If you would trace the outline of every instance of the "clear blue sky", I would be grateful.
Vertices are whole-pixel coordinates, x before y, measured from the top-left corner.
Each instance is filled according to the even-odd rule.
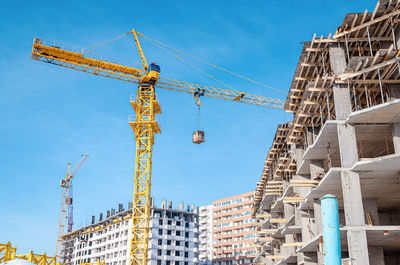
[[[10,241],[19,246],[19,253],[31,250],[53,254],[56,240],[60,199],[59,181],[64,176],[68,160],[75,165],[83,152],[91,155],[74,180],[75,227],[88,223],[91,215],[114,208],[121,202],[126,206],[132,197],[135,142],[126,118],[133,113],[128,98],[137,89],[133,84],[99,77],[31,60],[30,51],[34,36],[85,47],[127,32],[133,27],[149,36],[236,72],[285,91],[289,88],[301,49],[300,42],[310,40],[314,33],[326,35],[335,31],[347,12],[362,12],[366,9],[373,11],[376,1],[156,1],[9,1],[5,0],[0,10],[0,165],[1,172],[0,193],[0,242]],[[172,200],[176,206],[181,201],[203,205],[223,197],[254,190],[263,168],[263,164],[277,125],[290,119],[291,115],[278,110],[214,99],[203,99],[202,126],[206,132],[206,142],[201,145],[191,144],[191,135],[195,125],[196,108],[190,95],[158,90],[164,113],[159,116],[163,133],[157,136],[154,149],[152,193],[158,205],[162,199]],[[216,85],[209,78],[183,64],[147,42],[142,42],[148,60],[160,63],[163,77],[204,84]],[[133,64],[140,65],[133,41],[130,36],[96,51],[100,54],[121,58]],[[284,95],[216,71],[202,65],[198,65],[237,89],[256,94],[285,99]]]

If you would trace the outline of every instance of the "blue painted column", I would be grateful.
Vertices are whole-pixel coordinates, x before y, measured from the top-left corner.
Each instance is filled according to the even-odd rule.
[[[322,227],[322,232],[324,248],[324,257],[325,265],[341,265],[341,246],[340,241],[339,218],[338,203],[337,198],[333,195],[327,194],[321,198]]]

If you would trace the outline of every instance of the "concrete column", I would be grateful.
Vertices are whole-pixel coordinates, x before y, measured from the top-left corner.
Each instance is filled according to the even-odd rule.
[[[347,84],[340,84],[334,83],[333,86],[334,101],[336,118],[338,120],[345,120],[351,112],[352,108],[350,96],[349,88]]]
[[[323,160],[310,160],[310,171],[311,179],[319,179],[323,177],[324,173],[324,165]]]
[[[306,243],[316,236],[315,229],[315,221],[313,217],[313,211],[302,211],[304,210],[300,211],[300,221],[301,225],[302,241]]]
[[[396,123],[392,124],[392,132],[393,138],[394,150],[396,154],[400,154],[400,123]]]
[[[309,147],[310,146],[314,143],[314,141],[315,137],[312,131],[312,130],[311,126],[310,128],[307,128],[306,135],[306,141]]]
[[[359,174],[351,171],[343,170],[341,174],[343,196],[346,221],[346,225],[364,225],[364,214],[362,200],[361,188]],[[358,156],[355,135],[355,130],[353,126],[345,124],[338,124],[338,136],[341,161],[342,167],[346,168],[351,167],[354,163],[358,161]]]
[[[369,199],[363,199],[363,203],[365,215],[366,219],[365,218],[365,223],[368,224],[367,218],[367,214],[368,212],[370,216],[372,221],[372,225],[377,226],[380,224],[379,221],[379,217],[377,205],[377,200],[372,198],[367,198]]]
[[[314,199],[313,207],[314,209],[315,227],[315,235],[321,234],[319,235],[322,236],[322,218],[321,203],[319,199]],[[324,264],[324,256],[318,249],[317,254],[318,265],[319,264]]]
[[[293,214],[294,216],[295,210],[294,212],[294,207],[293,205],[288,203],[284,203],[284,218],[285,218],[289,219]]]
[[[322,233],[322,221],[321,204],[319,200],[320,199],[314,199],[313,207],[314,209],[315,227],[315,235]]]
[[[339,120],[345,120],[351,112],[351,103],[349,89],[348,84],[334,83],[333,86],[333,90],[335,107],[336,119]],[[333,44],[329,47],[329,51],[330,61],[331,67],[335,75],[339,75],[343,73],[345,69],[346,65],[346,60],[345,56],[344,49],[337,44]]]
[[[346,66],[346,60],[345,55],[344,48],[339,46],[339,44],[331,44],[329,48],[330,64],[332,69],[335,74],[335,75],[339,75],[343,73]]]
[[[357,147],[356,138],[355,127],[351,125],[342,123],[344,124],[338,124],[337,126],[338,136],[339,148],[340,152],[341,166],[342,167],[346,168],[351,167],[359,160]]]
[[[342,171],[341,176],[343,195],[345,214],[346,225],[353,227],[347,233],[348,246],[349,250],[349,257],[357,260],[358,264],[362,264],[369,265],[368,254],[368,248],[366,235],[366,231],[360,227],[361,228],[357,228],[357,226],[364,226],[365,219],[362,200],[360,182],[359,175],[351,171]]]
[[[368,224],[367,217],[368,212],[371,215],[372,223],[375,226],[379,225],[379,217],[377,205],[377,200],[372,198],[373,199],[369,198],[367,199],[363,199],[364,210],[366,218],[365,223]],[[368,246],[370,264],[377,265],[385,265],[384,258],[383,247],[381,246]]]
[[[365,230],[357,227],[365,225],[364,211],[359,174],[345,169],[354,165],[358,160],[358,156],[355,129],[354,126],[343,124],[338,124],[337,128],[338,132],[338,138],[342,171],[341,174],[341,179],[346,225],[353,227],[347,233],[349,256],[357,261],[357,264],[369,265],[367,238]],[[333,89],[336,118],[338,120],[345,120],[351,112],[351,103],[349,89],[347,84],[333,83]],[[329,49],[330,61],[332,69],[336,75],[343,73],[346,65],[344,50],[337,45],[332,45]]]
[[[293,152],[294,157],[296,160],[296,164],[297,168],[299,168],[303,160],[302,158],[304,153],[304,150],[299,146],[293,144],[291,145],[291,149]]]

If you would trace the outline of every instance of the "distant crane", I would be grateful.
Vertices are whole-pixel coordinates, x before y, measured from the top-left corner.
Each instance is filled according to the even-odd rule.
[[[59,220],[58,232],[56,248],[55,253],[55,258],[57,259],[61,257],[61,245],[62,237],[64,233],[64,228],[66,219],[68,219],[68,225],[67,229],[68,233],[72,232],[73,222],[73,208],[72,185],[72,180],[78,171],[89,156],[88,154],[84,154],[81,159],[71,173],[70,169],[71,163],[68,163],[67,170],[65,178],[61,180],[60,185],[63,189],[62,193],[61,206]],[[67,210],[68,210],[68,214],[66,215]]]
[[[154,40],[134,30],[127,33],[110,41],[105,41],[86,50],[71,48],[59,43],[35,38],[33,44],[31,54],[32,59],[72,69],[96,75],[138,84],[136,96],[131,97],[130,103],[135,112],[136,116],[130,119],[129,123],[135,134],[136,148],[132,219],[132,236],[130,244],[130,265],[147,265],[149,233],[152,162],[153,147],[155,134],[162,132],[155,116],[161,113],[161,108],[155,93],[155,89],[159,88],[191,94],[197,99],[202,96],[222,99],[278,109],[283,109],[284,100],[251,94],[231,88],[225,89],[159,77],[160,71],[160,66],[154,63],[148,64],[141,46],[138,36],[145,38],[157,46],[169,53],[164,47],[170,48],[181,54],[185,53]],[[112,41],[132,33],[142,64],[142,69],[123,65],[89,56],[91,51]],[[263,86],[267,86],[232,72],[189,55],[191,58],[201,61],[219,69]],[[204,132],[197,130],[193,136],[193,143],[200,143],[204,141]],[[217,81],[214,77],[191,65],[193,67]],[[176,57],[182,60],[178,55],[172,54]],[[218,81],[226,86],[224,82]]]

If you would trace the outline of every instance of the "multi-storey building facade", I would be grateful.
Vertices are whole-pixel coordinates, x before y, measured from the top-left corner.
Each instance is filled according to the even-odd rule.
[[[65,265],[77,265],[84,262],[94,262],[98,261],[105,262],[105,265],[125,265],[129,264],[129,252],[131,233],[131,209],[124,210],[121,204],[117,213],[115,210],[107,211],[107,215],[104,221],[102,213],[97,223],[92,216],[92,223],[73,232],[64,236],[62,243],[63,247],[62,252],[62,260]],[[150,232],[148,258],[149,258],[148,265],[198,265],[198,210],[192,206],[184,210],[182,204],[179,205],[179,209],[172,209],[172,202],[167,208],[166,201],[163,201],[161,208],[153,207],[151,209]]]
[[[392,21],[399,21],[400,1],[380,0],[373,12],[351,13],[346,15],[342,24],[338,26],[336,32],[325,37],[313,37],[311,41],[304,42],[300,57],[285,104],[285,110],[293,113],[293,120],[279,126],[266,160],[260,182],[257,184],[256,195],[252,216],[257,220],[257,256],[254,262],[268,265],[279,264],[301,264],[308,265],[327,264],[323,232],[321,198],[329,193],[337,198],[339,208],[338,213],[342,264],[375,265],[391,265],[400,264],[400,118],[400,66],[398,57],[400,53],[400,25]]]
[[[199,242],[199,261],[200,265],[212,265],[212,260],[213,228],[213,205],[209,205],[207,206],[201,206],[199,209],[199,229],[200,233]]]
[[[255,249],[253,243],[255,235],[254,228],[254,219],[251,218],[251,209],[254,197],[254,192],[249,192],[243,194],[222,199],[213,202],[213,254],[212,262],[216,265],[249,264],[252,262]]]

